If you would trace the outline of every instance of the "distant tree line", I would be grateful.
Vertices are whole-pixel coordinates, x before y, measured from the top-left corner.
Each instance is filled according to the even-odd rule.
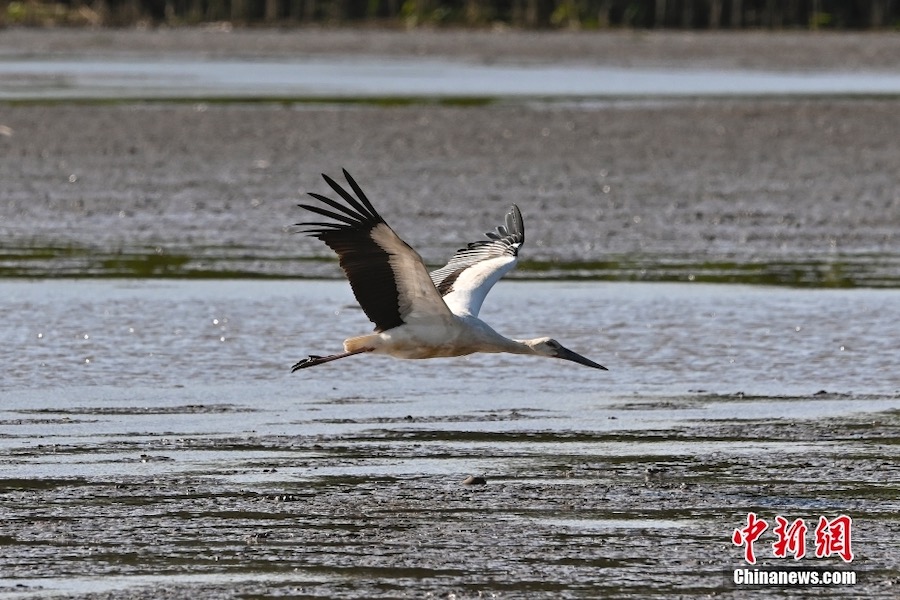
[[[573,28],[594,29],[616,27],[657,29],[786,28],[871,29],[900,28],[900,0],[507,0],[487,1],[465,0],[65,0],[0,0],[0,25],[81,25],[126,26],[138,24],[155,25],[190,25],[215,22],[244,26],[262,25],[349,24],[460,26],[482,27],[501,24],[519,28]]]

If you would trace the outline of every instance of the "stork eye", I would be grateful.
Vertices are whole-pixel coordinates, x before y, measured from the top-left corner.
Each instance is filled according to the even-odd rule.
[[[560,344],[554,340],[549,340],[548,339],[547,344],[550,348],[557,349],[560,347]]]

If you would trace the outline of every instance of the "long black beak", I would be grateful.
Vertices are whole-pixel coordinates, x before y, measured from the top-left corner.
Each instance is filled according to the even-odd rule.
[[[607,368],[563,347],[558,351],[556,357],[590,367],[603,370],[608,370]]]

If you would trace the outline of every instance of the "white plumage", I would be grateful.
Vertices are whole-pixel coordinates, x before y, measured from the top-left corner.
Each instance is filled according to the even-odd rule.
[[[300,204],[301,208],[331,220],[297,223],[309,234],[323,241],[336,252],[361,308],[375,325],[375,332],[345,340],[343,353],[326,356],[311,355],[295,364],[292,372],[356,354],[372,352],[408,359],[461,356],[479,352],[503,352],[560,358],[598,369],[604,367],[566,348],[551,338],[517,340],[505,338],[477,317],[488,291],[504,275],[515,267],[519,250],[524,242],[524,224],[518,207],[513,205],[506,217],[506,224],[487,234],[488,239],[474,242],[457,251],[445,266],[429,274],[419,254],[399,237],[379,215],[350,174],[344,169],[343,174],[356,197],[323,173],[323,178],[345,203],[314,193],[309,193],[322,205]]]

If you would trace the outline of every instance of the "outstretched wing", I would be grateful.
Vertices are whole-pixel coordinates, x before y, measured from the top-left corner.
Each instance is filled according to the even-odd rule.
[[[437,291],[419,254],[399,237],[385,222],[347,171],[342,171],[356,198],[324,173],[325,182],[343,199],[343,203],[316,193],[308,194],[324,205],[299,204],[301,208],[334,220],[330,222],[301,222],[296,225],[307,228],[302,231],[323,241],[338,254],[340,264],[346,274],[358,303],[379,332],[394,328],[418,316],[450,316],[450,310]]]
[[[458,250],[445,266],[431,273],[431,278],[450,310],[459,315],[466,314],[477,315],[488,292],[499,279],[514,268],[517,262],[517,254],[524,241],[524,227],[521,211],[513,204],[505,219],[506,225],[498,227],[496,231],[484,234],[490,239],[469,243],[466,248]]]

